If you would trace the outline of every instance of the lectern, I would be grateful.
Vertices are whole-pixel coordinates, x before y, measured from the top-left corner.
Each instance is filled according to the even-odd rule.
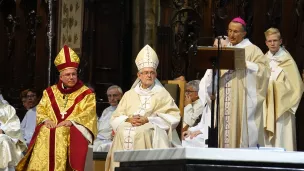
[[[212,98],[211,97],[212,102],[211,111],[211,127],[209,130],[208,146],[211,147],[215,147],[215,148],[219,147],[218,140],[218,128],[219,108],[219,96],[217,96],[217,109],[215,112],[215,87],[216,71],[218,72],[223,69],[226,70],[240,70],[246,68],[245,55],[245,49],[241,48],[223,47],[220,48],[216,47],[197,47],[197,55],[193,56],[191,60],[191,66],[196,70],[209,69],[213,69]],[[217,79],[219,83],[219,81],[219,74],[217,74]],[[217,88],[217,92],[219,92],[219,84],[218,84]],[[216,117],[216,122],[215,120]]]
[[[219,69],[233,70],[244,69],[246,68],[245,57],[245,50],[242,48],[224,47],[220,48],[220,54]],[[213,47],[199,46],[197,49],[197,55],[193,57],[194,58],[190,61],[192,62],[192,66],[196,69],[213,69],[213,63],[216,59],[218,56],[218,49],[217,47]]]

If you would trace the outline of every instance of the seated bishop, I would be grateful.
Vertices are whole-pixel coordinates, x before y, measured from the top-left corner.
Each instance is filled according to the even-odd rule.
[[[162,85],[156,77],[158,72],[156,71],[159,61],[156,52],[147,44],[139,53],[135,61],[138,68],[137,79],[130,90],[125,93],[120,102],[111,119],[111,124],[115,134],[112,145],[107,157],[106,166],[106,170],[113,170],[118,164],[113,161],[113,155],[115,151],[122,150],[134,150],[160,148],[169,148],[172,144],[172,133],[174,133],[176,127],[180,121],[180,112],[173,99],[168,92]]]

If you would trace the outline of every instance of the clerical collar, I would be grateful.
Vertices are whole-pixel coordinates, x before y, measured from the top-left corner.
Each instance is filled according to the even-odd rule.
[[[280,47],[278,51],[274,53],[273,53],[270,51],[268,51],[268,56],[274,57],[278,57],[282,55],[284,51],[282,47]]]
[[[280,49],[274,54],[273,55],[270,51],[266,52],[268,53],[266,54],[269,59],[272,60],[279,62],[281,62],[285,60],[284,54],[288,53],[289,52],[284,49],[285,48],[280,47]]]
[[[110,108],[110,111],[112,111],[116,110],[117,106],[110,106],[109,110]]]
[[[140,82],[139,87],[141,91],[151,91],[155,84],[154,82],[150,87],[146,88],[147,89],[142,88],[142,84]]]
[[[64,89],[63,87],[63,83],[60,79],[58,83],[57,82],[57,87],[62,94],[69,94],[74,92],[81,88],[83,85],[83,84],[81,80],[77,80],[77,83],[72,87],[68,89]]]
[[[245,38],[247,39],[244,39],[239,43],[235,45],[231,45],[233,44],[229,42],[227,46],[229,47],[244,48],[250,45],[252,45],[252,44],[249,39]]]

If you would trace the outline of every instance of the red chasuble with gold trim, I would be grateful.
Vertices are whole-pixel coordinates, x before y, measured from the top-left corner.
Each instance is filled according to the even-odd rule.
[[[80,171],[84,170],[86,155],[89,143],[92,143],[97,133],[96,103],[94,93],[79,80],[76,85],[71,89],[63,89],[61,81],[58,84],[48,88],[44,91],[43,96],[37,108],[37,126],[27,153],[23,159],[19,163],[16,169],[21,171],[26,170],[61,171],[72,170],[76,170]],[[58,124],[63,121],[68,120],[74,124],[70,127],[58,127],[50,129],[44,125],[44,120],[51,120]]]

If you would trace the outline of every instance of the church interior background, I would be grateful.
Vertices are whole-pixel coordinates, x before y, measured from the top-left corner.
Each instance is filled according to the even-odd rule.
[[[247,37],[255,44],[261,48],[263,52],[268,51],[265,42],[264,31],[271,26],[279,28],[283,37],[283,44],[295,59],[301,74],[303,74],[304,60],[303,54],[304,46],[304,0],[267,0],[263,1],[253,0],[29,0],[0,0],[0,88],[5,99],[17,109],[17,114],[21,117],[25,113],[19,95],[22,90],[33,87],[41,91],[58,80],[58,73],[54,66],[53,61],[62,46],[66,43],[75,50],[81,58],[79,73],[79,78],[95,90],[97,99],[97,108],[99,115],[106,106],[106,88],[113,84],[120,85],[124,91],[128,90],[135,79],[137,71],[134,62],[137,52],[146,44],[151,45],[157,52],[160,62],[158,70],[158,79],[163,80],[173,79],[181,75],[185,76],[187,80],[200,79],[204,73],[204,69],[194,69],[191,65],[191,59],[195,57],[197,45],[211,45],[214,37],[225,34],[229,22],[233,17],[241,16],[247,23]],[[298,150],[304,150],[304,126],[299,123],[304,123],[304,103],[302,101],[296,114]]]

